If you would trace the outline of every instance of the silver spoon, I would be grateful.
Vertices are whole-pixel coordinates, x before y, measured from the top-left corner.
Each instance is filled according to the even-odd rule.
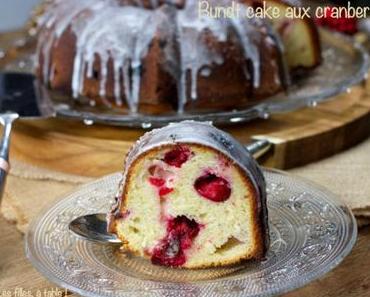
[[[72,221],[69,225],[69,230],[71,231],[80,238],[97,243],[106,244],[122,244],[122,242],[113,234],[107,232],[106,214],[91,214],[89,215],[81,216]],[[256,159],[268,151],[272,145],[268,140],[258,140],[246,146],[248,150]]]
[[[76,235],[81,238],[98,243],[113,244],[121,244],[121,241],[113,234],[107,232],[106,214],[90,214],[92,215],[81,216],[72,221],[69,225],[69,229]]]

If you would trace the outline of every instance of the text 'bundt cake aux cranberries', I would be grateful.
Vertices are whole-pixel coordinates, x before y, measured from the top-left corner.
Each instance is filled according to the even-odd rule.
[[[308,69],[320,64],[320,44],[316,27],[310,19],[265,19],[231,18],[217,19],[199,15],[199,0],[51,0],[44,13],[38,20],[37,73],[43,83],[51,88],[73,96],[77,102],[83,102],[82,98],[89,98],[89,104],[131,112],[160,113],[176,110],[180,112],[188,110],[225,110],[242,108],[285,89],[289,83],[291,72],[298,68]],[[283,0],[267,0],[268,5],[278,7],[282,12],[289,6]],[[262,0],[235,0],[245,9],[248,5],[258,7]],[[231,5],[229,0],[207,0],[213,6]]]
[[[265,254],[268,243],[268,233],[265,182],[261,170],[245,148],[229,135],[206,123],[192,122],[181,122],[145,134],[133,147],[126,158],[124,173],[116,203],[108,217],[108,230],[116,235],[122,240],[124,249],[151,260],[153,264],[176,267],[193,268],[201,268],[234,264],[246,259],[261,259]]]

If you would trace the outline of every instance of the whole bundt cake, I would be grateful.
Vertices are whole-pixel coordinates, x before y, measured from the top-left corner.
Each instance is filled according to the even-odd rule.
[[[200,2],[196,0],[51,0],[38,22],[39,34],[37,50],[37,75],[49,88],[72,95],[78,103],[89,97],[89,104],[117,108],[123,111],[157,113],[175,110],[179,112],[186,110],[222,110],[242,108],[285,89],[289,83],[290,73],[297,68],[312,68],[320,63],[320,45],[316,28],[310,19],[280,19],[215,18],[204,16],[199,13]],[[261,6],[261,0],[237,0],[242,9]],[[289,5],[279,0],[267,0],[267,4],[284,11]],[[220,0],[207,0],[211,6],[226,6],[230,1]]]
[[[126,158],[125,168],[116,203],[108,217],[109,231],[116,234],[122,240],[125,249],[151,260],[153,264],[189,268],[200,268],[233,264],[248,259],[261,259],[265,254],[268,244],[268,233],[265,182],[261,170],[245,148],[229,135],[206,123],[192,122],[183,122],[146,133],[133,147]]]

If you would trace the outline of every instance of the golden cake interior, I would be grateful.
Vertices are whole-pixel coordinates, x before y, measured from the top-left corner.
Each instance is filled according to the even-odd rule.
[[[154,264],[192,268],[198,268],[237,263],[244,259],[261,258],[264,252],[263,232],[257,212],[257,200],[256,193],[249,179],[237,165],[232,163],[227,157],[211,148],[194,144],[181,144],[152,149],[139,157],[130,167],[124,188],[123,199],[120,211],[120,218],[115,220],[115,231],[124,244],[125,248],[137,254],[151,259]]]

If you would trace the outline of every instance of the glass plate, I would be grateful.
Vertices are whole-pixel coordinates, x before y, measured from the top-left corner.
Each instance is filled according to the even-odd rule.
[[[53,100],[58,116],[64,118],[70,118],[83,121],[89,125],[96,123],[147,129],[166,125],[170,122],[187,120],[210,121],[217,125],[224,125],[249,121],[258,118],[268,118],[270,114],[285,112],[308,106],[315,106],[320,102],[331,98],[336,95],[349,90],[350,87],[364,80],[368,72],[369,64],[369,59],[365,50],[351,39],[340,34],[323,30],[319,30],[322,42],[322,49],[323,63],[305,76],[295,80],[289,90],[257,104],[241,110],[225,111],[190,112],[182,114],[171,112],[159,115],[151,115],[140,113],[135,114],[112,108],[93,106],[89,104],[90,100],[86,98],[81,98],[86,104],[78,104],[69,96],[64,96],[55,92],[43,90],[42,94]],[[34,58],[29,52],[6,66],[7,71],[16,71],[29,72],[33,70]]]
[[[264,170],[268,186],[268,203],[271,243],[265,260],[259,263],[251,262],[225,268],[186,270],[154,266],[148,261],[119,251],[116,247],[96,244],[82,240],[72,235],[68,229],[68,223],[76,217],[87,214],[108,211],[120,180],[120,174],[114,174],[87,185],[60,201],[41,215],[32,225],[26,237],[26,252],[33,265],[46,277],[60,286],[85,296],[201,296],[264,296],[286,292],[304,285],[322,276],[339,264],[351,250],[357,238],[357,228],[355,220],[349,209],[337,201],[333,194],[308,182],[277,171]]]

